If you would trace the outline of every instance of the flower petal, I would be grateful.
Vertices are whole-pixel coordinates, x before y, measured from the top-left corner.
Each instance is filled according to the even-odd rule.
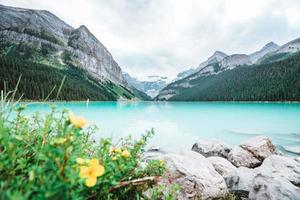
[[[97,166],[99,165],[99,163],[98,159],[94,158],[89,161],[89,166],[94,166],[92,167]]]
[[[97,166],[96,166],[94,170],[95,170],[94,174],[96,175],[94,176],[98,176],[96,177],[101,176],[104,174],[105,170],[104,166],[100,165],[99,165]]]
[[[79,175],[81,178],[85,178],[89,177],[89,172],[88,174],[89,170],[89,167],[85,166],[81,166],[80,168],[80,172]]]
[[[91,187],[95,186],[97,181],[97,178],[95,176],[91,176],[87,178],[85,184],[87,185],[85,186]]]

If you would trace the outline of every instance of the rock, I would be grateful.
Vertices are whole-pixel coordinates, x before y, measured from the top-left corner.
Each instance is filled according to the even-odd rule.
[[[198,142],[193,145],[192,150],[201,154],[206,157],[214,156],[218,156],[222,157],[227,158],[228,154],[231,150],[231,148],[226,144],[218,141],[210,140],[199,140]]]
[[[228,155],[228,160],[238,167],[242,166],[246,167],[253,168],[260,166],[264,159],[271,155],[276,154],[277,154],[276,148],[275,146],[268,137],[262,136],[257,136],[259,137],[252,138],[244,143],[233,149]]]
[[[159,151],[148,151],[144,152],[141,156],[141,160],[144,162],[146,162],[150,160],[159,159],[163,159],[166,154],[165,152]]]
[[[262,163],[260,160],[255,157],[254,156],[253,154],[248,151],[244,149],[239,146],[235,148],[228,154],[228,159],[231,163],[237,167],[243,166],[245,167],[254,168],[258,166]]]
[[[234,192],[243,193],[248,194],[252,187],[253,180],[257,173],[257,169],[252,169],[244,167],[240,167],[238,168],[225,176],[224,177],[225,180],[228,188],[229,189]]]
[[[180,184],[181,190],[177,199],[185,200],[186,199],[217,199],[224,198],[228,193],[227,187],[225,182],[223,178],[214,168],[207,158],[197,153],[192,151],[177,153],[168,153],[163,155],[161,154],[159,155],[159,159],[163,158],[166,162],[167,167],[167,171],[166,178],[161,181],[168,184]]]
[[[258,173],[254,178],[252,187],[249,195],[250,199],[267,199],[265,200],[272,199],[299,199],[300,195],[300,158],[287,157],[276,155],[272,155],[265,159],[261,166],[258,169]]]
[[[253,186],[249,194],[249,199],[254,200],[261,200],[259,199],[266,200],[299,200],[300,198],[300,189],[294,185],[286,179],[278,176],[268,176],[260,174],[258,174],[255,178],[253,184]]]
[[[275,146],[270,139],[270,138],[263,136],[259,136],[251,139],[240,145],[242,148],[250,152],[257,158],[262,161],[269,156],[278,153],[276,152],[276,148]]]
[[[160,147],[158,146],[152,146],[146,151],[160,151]]]
[[[221,157],[214,156],[212,157],[207,158],[213,166],[216,171],[223,177],[227,176],[229,174],[233,171],[237,170],[238,169],[227,160],[226,159]]]
[[[295,158],[293,157],[288,157],[276,155],[273,155],[265,159],[263,163],[259,169],[259,173],[271,176],[278,176],[286,179],[296,186],[300,187],[300,157]]]

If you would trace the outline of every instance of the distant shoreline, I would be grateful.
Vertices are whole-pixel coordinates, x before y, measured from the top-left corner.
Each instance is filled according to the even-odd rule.
[[[300,101],[89,101],[89,103],[101,102],[104,103],[114,102],[121,103],[139,103],[143,102],[164,103],[293,103],[297,104],[300,103]],[[26,100],[24,101],[20,101],[20,103],[85,103],[88,101],[38,101],[30,100]]]

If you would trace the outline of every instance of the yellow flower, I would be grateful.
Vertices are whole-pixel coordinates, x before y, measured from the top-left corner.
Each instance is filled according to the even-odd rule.
[[[121,154],[124,158],[126,158],[130,157],[130,152],[128,150],[124,150]]]
[[[117,158],[118,157],[114,156],[111,158],[113,161],[117,160]]]
[[[164,166],[165,165],[165,161],[163,160],[158,161],[160,162],[160,166]]]
[[[122,152],[120,148],[112,147],[111,147],[109,152],[110,154],[117,153],[121,153]]]
[[[110,147],[109,153],[112,154],[114,153],[116,148],[114,147]]]
[[[87,124],[87,120],[82,117],[73,115],[72,113],[69,113],[69,119],[71,123],[72,124],[76,127],[78,128],[82,128],[83,127]]]
[[[123,151],[119,148],[116,148],[115,151],[117,153],[121,153]]]
[[[79,176],[82,178],[85,178],[86,180],[85,182],[86,186],[91,187],[95,186],[95,185],[97,181],[97,177],[98,177],[103,175],[105,171],[104,166],[100,165],[98,159],[91,159],[88,164],[88,166],[81,166],[80,168],[80,172]]]

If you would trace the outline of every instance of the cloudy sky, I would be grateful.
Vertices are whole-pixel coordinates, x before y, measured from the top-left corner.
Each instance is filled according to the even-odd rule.
[[[300,0],[171,0],[0,0],[0,4],[29,8],[49,10],[74,27],[78,27],[82,24],[86,25],[110,51],[123,70],[128,72],[134,76],[143,77],[150,75],[157,75],[175,77],[178,72],[198,65],[217,50],[230,54],[237,53],[250,53],[260,48],[269,41],[273,41],[281,45],[293,39],[300,37]]]

